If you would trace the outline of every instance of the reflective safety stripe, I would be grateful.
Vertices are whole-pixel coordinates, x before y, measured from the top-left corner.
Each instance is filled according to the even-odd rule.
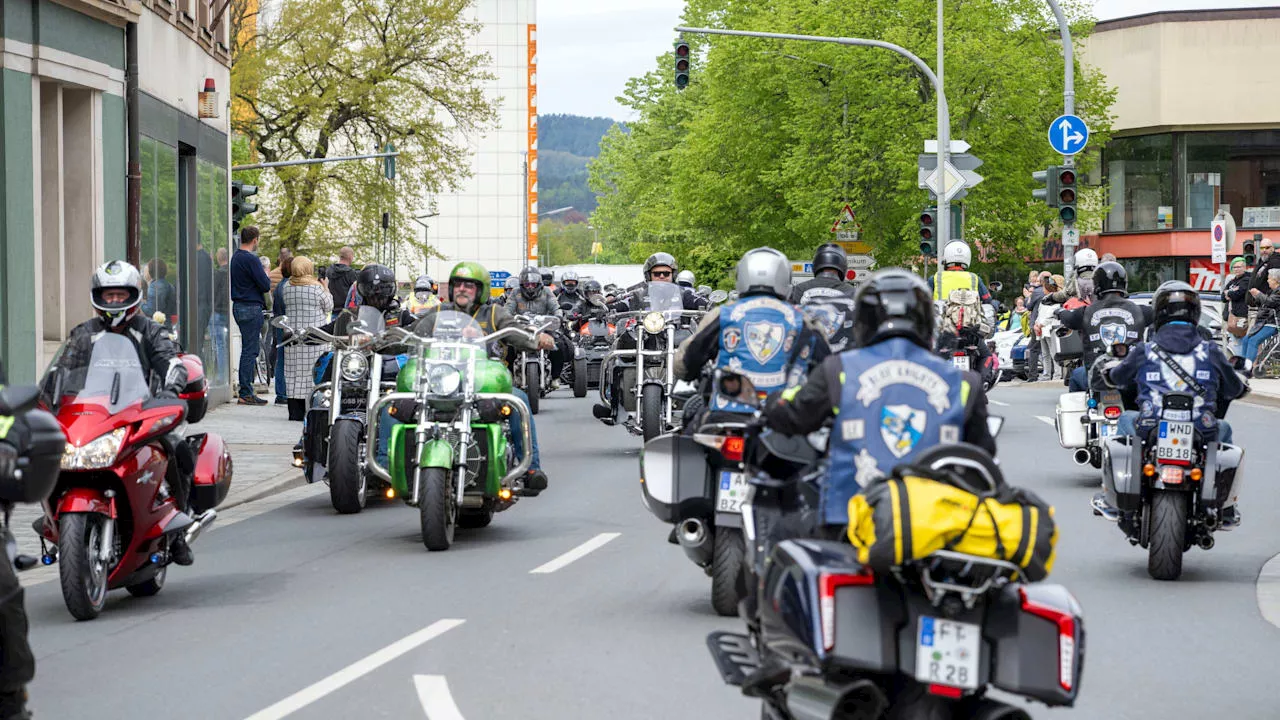
[[[10,430],[15,423],[15,418],[12,416],[0,416],[0,440],[6,439]]]
[[[800,386],[792,386],[783,390],[780,397],[785,401],[792,401],[800,389]]]
[[[961,405],[967,405],[967,402],[970,390],[970,385],[966,380],[962,380],[961,385]]]

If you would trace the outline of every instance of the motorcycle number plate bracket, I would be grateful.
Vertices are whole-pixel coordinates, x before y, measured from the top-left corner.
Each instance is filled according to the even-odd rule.
[[[970,358],[966,355],[953,355],[952,360],[953,366],[963,371],[970,371]]]
[[[971,690],[978,688],[981,629],[979,625],[920,615],[917,634],[916,677],[922,683],[937,684]]]
[[[749,487],[745,474],[726,470],[721,472],[718,485],[716,511],[720,512],[741,513],[741,503],[746,499]]]

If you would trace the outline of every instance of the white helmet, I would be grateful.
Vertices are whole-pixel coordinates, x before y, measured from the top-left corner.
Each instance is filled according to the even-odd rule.
[[[687,269],[679,272],[676,278],[676,283],[683,286],[691,288],[694,286],[695,280],[695,276],[693,272]]]
[[[967,244],[962,241],[952,241],[944,247],[942,257],[943,266],[958,264],[967,269],[971,263],[971,251]]]
[[[91,304],[101,319],[114,327],[118,327],[129,320],[138,310],[141,303],[143,281],[140,273],[132,264],[121,261],[111,261],[98,268],[92,276],[90,295]],[[103,297],[106,290],[127,290],[125,299],[115,302],[109,302]]]
[[[1087,269],[1093,269],[1097,267],[1099,263],[1099,259],[1097,254],[1094,250],[1086,248],[1076,252],[1074,256],[1074,263],[1076,272],[1080,272]]]

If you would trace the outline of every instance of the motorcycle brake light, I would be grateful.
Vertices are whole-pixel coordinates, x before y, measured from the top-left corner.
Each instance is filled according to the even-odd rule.
[[[741,437],[732,436],[725,438],[721,450],[724,457],[728,460],[736,462],[741,462],[743,456],[745,444],[745,439]]]
[[[1075,619],[1073,615],[1055,608],[1036,603],[1028,599],[1025,587],[1020,589],[1021,610],[1030,614],[1047,620],[1056,624],[1059,632],[1059,684],[1065,691],[1071,691],[1074,685]]]
[[[964,357],[966,353],[962,350],[958,350],[953,352],[953,357]]]
[[[1109,406],[1104,409],[1104,417],[1108,420],[1116,420],[1122,415],[1122,408],[1118,406]]]
[[[868,568],[863,572],[858,574],[846,573],[820,573],[818,578],[819,598],[819,607],[823,645],[825,650],[829,651],[833,649],[835,640],[835,609],[834,604],[835,592],[839,587],[852,586],[868,586],[874,584],[874,576]]]
[[[936,684],[930,684],[927,689],[930,694],[953,699],[959,699],[963,694],[962,688]]]

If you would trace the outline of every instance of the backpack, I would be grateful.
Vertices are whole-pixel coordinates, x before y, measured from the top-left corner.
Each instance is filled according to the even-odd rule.
[[[972,289],[957,289],[951,291],[948,296],[944,313],[944,317],[947,329],[958,328],[975,328],[985,335],[991,330],[986,325],[979,293]]]

